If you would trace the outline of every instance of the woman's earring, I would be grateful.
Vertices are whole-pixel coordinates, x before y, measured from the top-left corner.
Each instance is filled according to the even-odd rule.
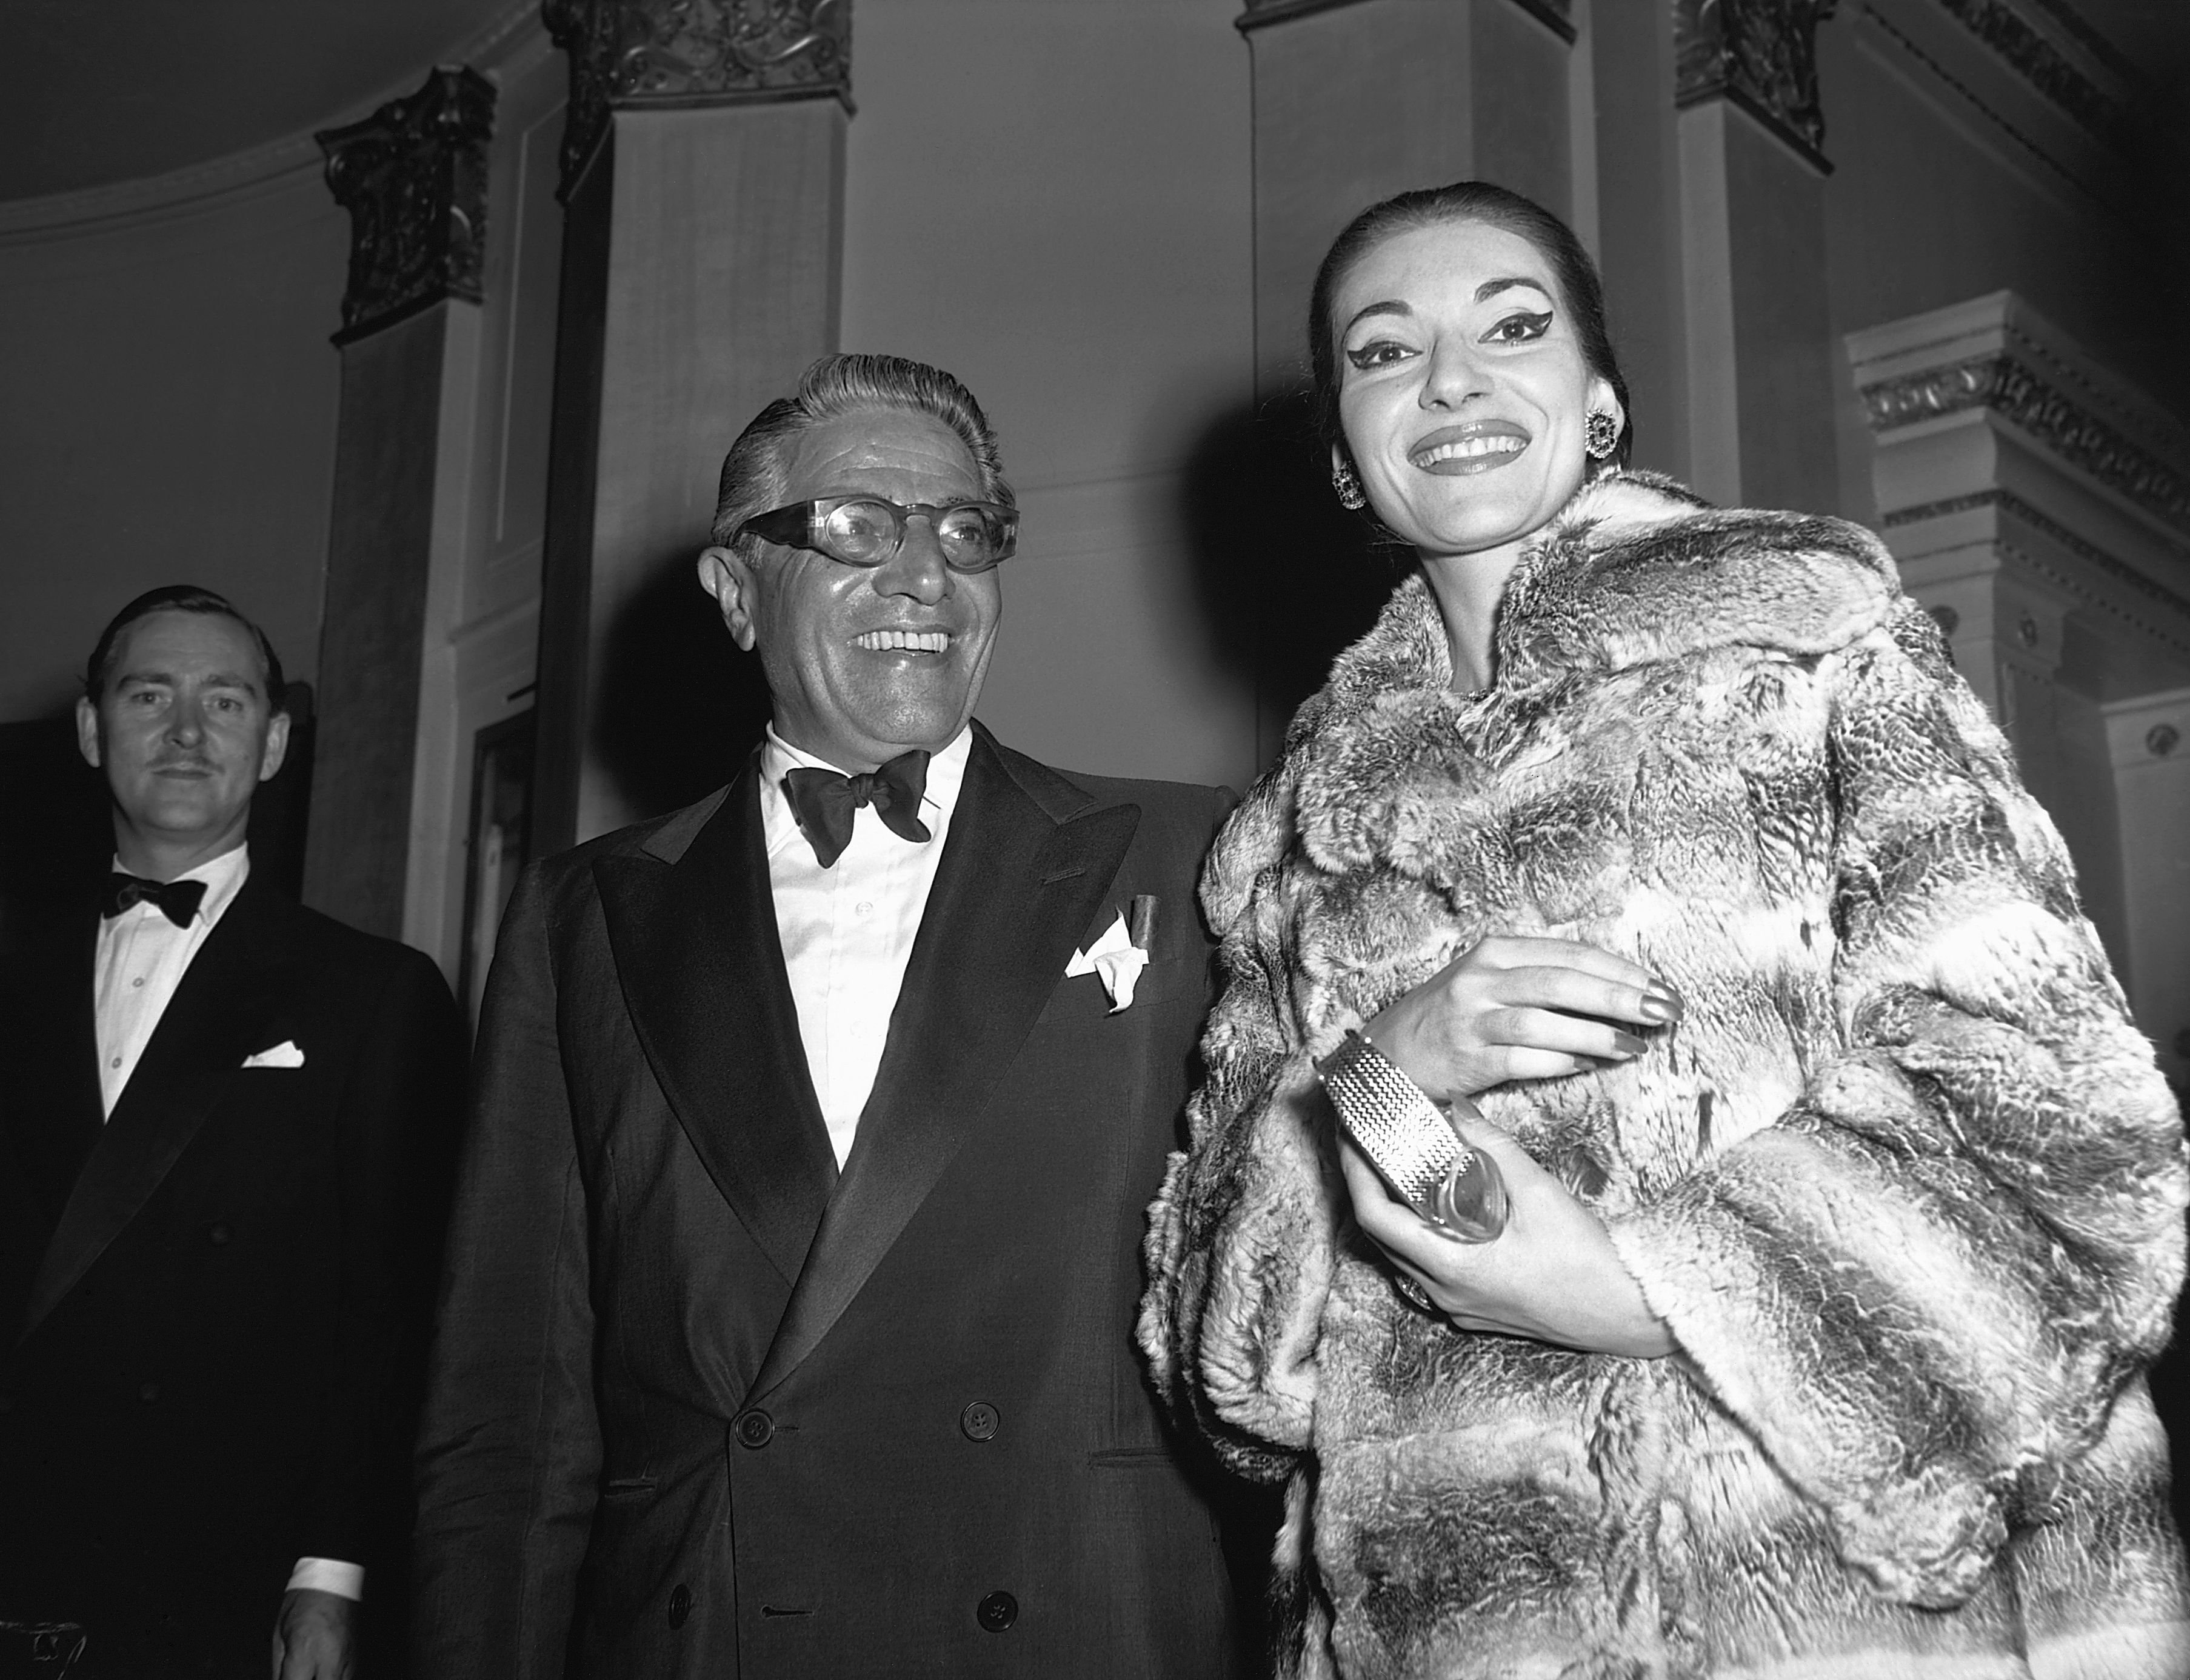
[[[1595,461],[1608,460],[1617,446],[1620,429],[1619,420],[1609,411],[1594,411],[1587,415],[1585,429],[1585,446],[1587,454]]]
[[[1333,466],[1332,484],[1341,505],[1349,510],[1359,511],[1367,504],[1365,497],[1351,462],[1341,460]]]

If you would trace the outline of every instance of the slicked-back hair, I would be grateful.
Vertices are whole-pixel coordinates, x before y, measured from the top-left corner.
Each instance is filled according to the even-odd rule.
[[[147,591],[126,604],[105,627],[86,665],[84,680],[85,698],[95,707],[99,705],[112,673],[122,634],[133,623],[156,613],[172,611],[225,616],[247,630],[262,660],[262,678],[270,713],[286,711],[287,687],[279,658],[265,633],[220,594],[195,585],[177,584]]]
[[[787,489],[787,463],[797,436],[817,423],[865,411],[894,410],[928,415],[946,424],[966,446],[980,473],[983,499],[1007,507],[1016,506],[1014,495],[1004,477],[996,434],[974,396],[949,372],[909,359],[875,354],[841,354],[818,360],[804,372],[794,395],[769,403],[745,429],[725,456],[711,541],[754,558],[760,539],[733,540],[746,520],[783,505]]]
[[[1568,224],[1530,199],[1488,181],[1466,180],[1400,194],[1369,207],[1347,226],[1325,255],[1312,290],[1309,325],[1315,423],[1323,443],[1341,442],[1336,335],[1332,320],[1335,294],[1353,267],[1372,249],[1393,236],[1454,223],[1478,223],[1514,234],[1535,248],[1551,269],[1566,316],[1575,330],[1589,372],[1607,381],[1618,400],[1623,418],[1621,432],[1608,461],[1588,461],[1590,475],[1629,463],[1634,429],[1627,385],[1611,345],[1601,280],[1590,257]]]

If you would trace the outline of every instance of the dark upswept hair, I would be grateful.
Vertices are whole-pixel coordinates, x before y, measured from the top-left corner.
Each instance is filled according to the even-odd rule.
[[[735,548],[750,557],[757,538],[736,539],[745,521],[781,505],[786,485],[786,461],[798,434],[821,422],[865,411],[890,409],[928,415],[946,424],[964,443],[980,472],[984,500],[1015,508],[1015,497],[1003,474],[996,434],[975,398],[954,376],[927,364],[890,355],[841,354],[818,360],[803,372],[794,395],[769,403],[742,431],[723,459],[711,542]]]
[[[1631,457],[1634,429],[1628,388],[1610,342],[1601,281],[1592,260],[1567,224],[1529,198],[1488,181],[1466,180],[1403,193],[1366,208],[1337,236],[1318,271],[1311,295],[1309,326],[1314,422],[1320,443],[1341,442],[1336,342],[1330,317],[1336,292],[1352,269],[1370,250],[1395,235],[1447,224],[1473,222],[1502,230],[1525,240],[1546,260],[1580,344],[1587,369],[1609,383],[1620,404],[1623,427],[1608,463],[1589,462],[1591,474],[1609,466],[1625,467]]]
[[[122,608],[109,623],[96,643],[85,667],[84,695],[94,707],[99,704],[117,657],[117,646],[123,632],[138,621],[160,612],[168,611],[225,616],[247,630],[261,657],[263,678],[270,712],[279,713],[286,710],[287,686],[279,659],[266,633],[223,596],[198,586],[176,583],[143,593]]]

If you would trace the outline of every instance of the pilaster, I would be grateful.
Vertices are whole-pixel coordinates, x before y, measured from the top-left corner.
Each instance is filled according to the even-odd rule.
[[[548,851],[644,816],[719,781],[732,766],[695,741],[667,756],[643,750],[663,721],[650,712],[649,657],[672,627],[711,609],[689,574],[707,536],[721,457],[747,420],[837,343],[850,54],[850,0],[548,0],[544,19],[570,61],[570,91],[563,156],[565,213],[540,643],[536,845]]]
[[[479,345],[478,304],[486,229],[486,167],[496,98],[494,85],[468,68],[434,69],[417,94],[387,104],[362,122],[320,133],[330,190],[351,216],[353,239],[342,327],[333,338],[343,357],[340,411],[319,665],[319,715],[304,885],[307,902],[372,933],[401,936],[421,707],[422,660],[435,580],[457,564],[462,512],[449,505],[452,485],[462,484]]]
[[[1714,500],[1732,504],[1821,508],[1835,506],[1838,490],[1832,417],[1835,389],[1827,284],[1824,181],[1830,168],[1823,150],[1825,127],[1817,77],[1817,29],[1834,13],[1835,0],[1673,0],[1688,473],[1698,491]]]

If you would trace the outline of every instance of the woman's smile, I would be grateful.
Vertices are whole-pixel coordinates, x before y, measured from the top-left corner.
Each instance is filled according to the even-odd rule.
[[[1414,466],[1421,470],[1446,476],[1478,474],[1511,464],[1533,441],[1526,428],[1503,420],[1488,420],[1440,429],[1417,442],[1409,456]]]

